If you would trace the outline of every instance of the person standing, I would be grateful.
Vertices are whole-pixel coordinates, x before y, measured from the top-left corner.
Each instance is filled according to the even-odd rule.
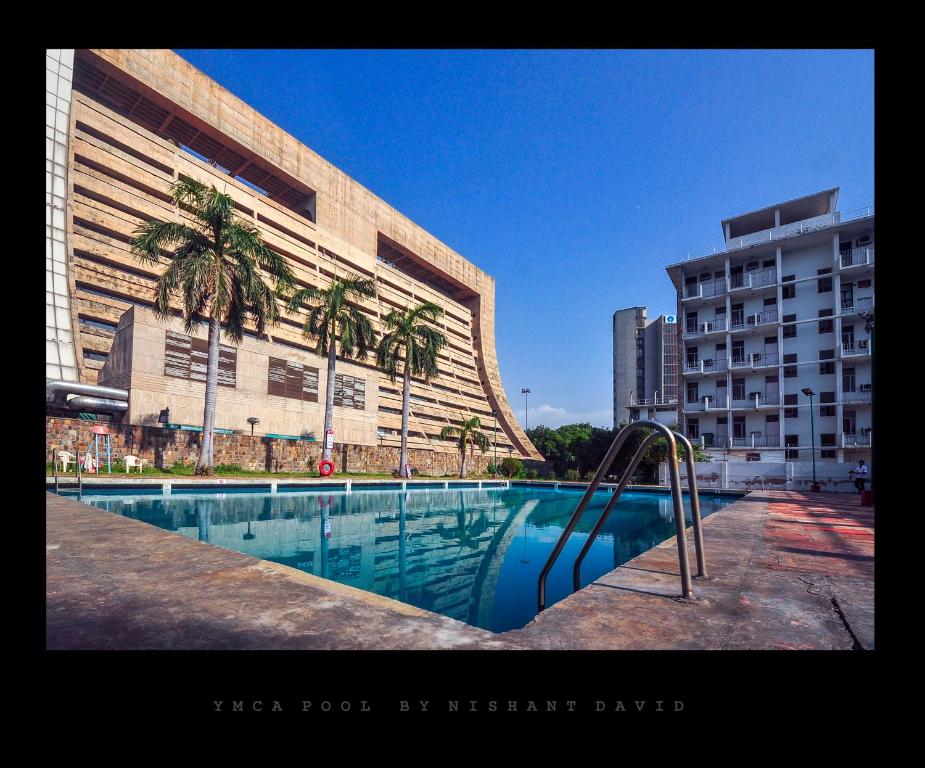
[[[868,468],[865,464],[864,460],[859,460],[857,468],[850,471],[855,477],[855,486],[857,489],[859,494],[863,493],[868,475]]]

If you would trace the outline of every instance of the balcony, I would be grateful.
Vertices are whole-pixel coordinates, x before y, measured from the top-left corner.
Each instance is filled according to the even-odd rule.
[[[686,360],[683,365],[683,373],[686,375],[700,374],[704,375],[717,374],[725,374],[728,368],[728,362],[726,358],[717,358],[715,359],[693,360]]]
[[[755,391],[749,393],[746,398],[743,393],[733,393],[732,406],[733,410],[755,409],[770,408],[776,409],[780,407],[781,399],[779,391],[774,390],[765,392]]]
[[[842,270],[871,266],[874,262],[874,247],[870,245],[840,252],[840,265]]]
[[[857,341],[843,342],[841,346],[841,354],[842,358],[847,358],[870,357],[869,340],[859,340]]]
[[[765,270],[747,272],[730,275],[729,280],[729,291],[732,292],[744,291],[749,292],[755,292],[759,290],[770,288],[776,285],[777,281],[776,269],[763,269]]]
[[[780,439],[779,434],[753,434],[746,436],[734,436],[731,441],[731,448],[780,448]]]
[[[842,396],[842,402],[846,404],[870,404],[872,401],[872,388],[871,384],[862,384],[857,386],[857,389],[843,389]]]
[[[636,398],[635,395],[631,395],[629,406],[634,407],[638,407],[664,405],[677,405],[678,401],[676,397],[666,397],[657,393],[651,398]]]
[[[731,333],[756,331],[759,327],[777,323],[779,318],[776,308],[756,313],[746,315],[740,312],[733,312],[729,329]]]
[[[734,355],[730,360],[730,368],[735,370],[742,369],[757,369],[777,367],[779,363],[779,356],[777,352],[767,352],[765,353],[752,353],[745,355]]]
[[[696,338],[716,333],[725,333],[727,326],[725,316],[711,321],[707,321],[698,325],[687,327],[683,335],[684,339]]]
[[[857,297],[841,301],[841,310],[842,314],[866,312],[873,310],[873,296],[866,297]]]
[[[684,290],[682,296],[682,301],[708,300],[725,294],[727,288],[725,279],[716,279],[699,282],[694,284],[684,286]]]
[[[702,433],[696,440],[702,449],[717,448],[724,449],[729,447],[729,439],[727,433]],[[693,443],[695,438],[691,438]]]
[[[852,433],[841,433],[841,448],[869,448],[872,444],[872,430],[869,428],[862,428],[860,434]]]

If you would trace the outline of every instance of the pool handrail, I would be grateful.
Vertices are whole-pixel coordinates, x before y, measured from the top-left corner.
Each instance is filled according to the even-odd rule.
[[[627,425],[618,432],[593,478],[541,571],[538,581],[538,612],[546,609],[545,590],[548,575],[606,473],[610,468],[617,454],[630,434],[641,428],[647,428],[655,430],[665,438],[668,445],[668,466],[674,514],[682,590],[682,598],[689,599],[693,598],[689,561],[686,543],[686,529],[678,463],[676,442],[673,431],[663,424],[650,420],[640,420]],[[625,471],[621,483],[629,476]],[[696,484],[695,475],[689,473]]]

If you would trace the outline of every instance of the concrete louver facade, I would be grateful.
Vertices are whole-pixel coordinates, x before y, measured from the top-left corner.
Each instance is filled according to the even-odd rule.
[[[66,276],[69,299],[70,324],[49,325],[49,348],[71,343],[64,335],[71,333],[78,380],[94,384],[109,356],[117,327],[127,309],[150,306],[158,269],[142,266],[129,252],[131,232],[146,219],[184,217],[170,202],[168,188],[181,173],[232,194],[241,216],[255,223],[268,245],[288,259],[301,284],[325,287],[334,276],[350,272],[374,278],[379,296],[359,305],[376,327],[387,312],[429,299],[445,308],[440,326],[450,341],[439,358],[440,374],[429,383],[413,380],[409,445],[416,448],[454,452],[456,446],[437,437],[442,427],[476,415],[490,436],[497,410],[497,454],[542,459],[516,421],[502,387],[494,340],[494,279],[408,219],[175,54],[166,50],[92,50],[76,50],[67,123],[66,210],[65,214]],[[375,369],[371,358],[351,365],[350,375],[365,377],[366,407],[376,406],[376,441],[382,445],[399,445],[401,388]],[[287,313],[282,323],[269,332],[266,356],[304,361],[315,346],[302,335],[303,316]],[[220,413],[218,427],[249,429],[247,424],[223,424]],[[191,391],[205,385],[189,380]],[[322,424],[310,425],[320,435]]]

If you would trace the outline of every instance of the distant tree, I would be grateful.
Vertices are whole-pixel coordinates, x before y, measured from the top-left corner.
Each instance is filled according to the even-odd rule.
[[[461,455],[460,478],[465,479],[467,470],[467,448],[471,447],[471,454],[477,445],[483,453],[490,447],[490,439],[478,429],[481,425],[478,417],[473,417],[463,421],[461,426],[445,426],[441,431],[440,435],[441,439],[452,439],[458,434],[458,445]]]

